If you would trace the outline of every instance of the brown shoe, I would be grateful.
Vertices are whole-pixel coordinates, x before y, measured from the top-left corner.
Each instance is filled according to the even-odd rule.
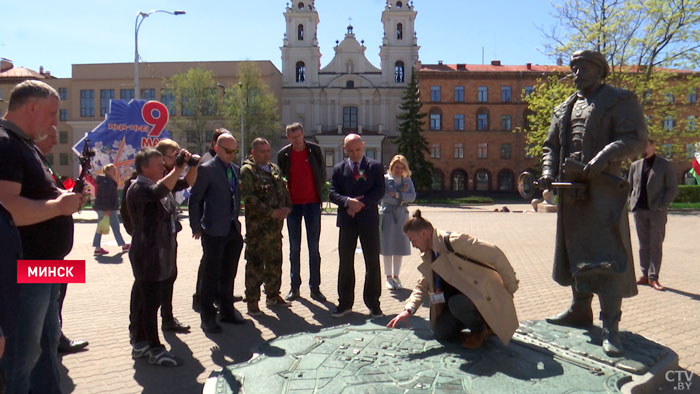
[[[261,310],[260,310],[258,305],[258,301],[249,301],[247,302],[247,306],[248,314],[251,316],[258,316],[262,314]]]
[[[266,306],[270,307],[271,306],[288,306],[289,304],[278,294],[274,296],[268,296],[266,300]]]
[[[664,291],[666,290],[658,281],[654,280],[650,280],[649,283],[650,286],[656,290],[660,291]]]
[[[469,349],[477,349],[481,348],[483,344],[486,339],[492,332],[487,326],[486,328],[480,331],[475,332],[471,332],[463,336],[462,341],[462,347]]]
[[[648,285],[649,283],[648,277],[646,276],[641,276],[637,279],[636,284],[641,285]]]

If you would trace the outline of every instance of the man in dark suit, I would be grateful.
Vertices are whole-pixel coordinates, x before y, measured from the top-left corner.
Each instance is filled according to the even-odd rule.
[[[658,278],[662,257],[662,246],[665,235],[665,227],[667,220],[667,208],[674,199],[678,191],[677,182],[672,164],[666,159],[655,154],[655,145],[653,140],[649,138],[644,154],[644,158],[632,163],[628,176],[632,189],[630,197],[630,207],[633,212],[640,246],[639,255],[642,276],[637,280],[637,284],[644,285],[649,285],[656,290],[662,291],[666,289],[659,283]]]
[[[246,321],[239,316],[233,305],[233,284],[243,243],[239,219],[240,205],[239,168],[233,162],[237,148],[237,142],[231,134],[224,133],[218,138],[215,148],[216,154],[214,158],[200,165],[198,176],[192,189],[189,204],[190,225],[195,239],[201,239],[203,249],[202,268],[202,278],[197,290],[200,298],[202,329],[208,333],[222,332],[221,326],[216,322],[215,298],[220,301],[221,321],[227,323],[242,324]]]
[[[340,317],[351,312],[354,301],[355,280],[354,257],[358,236],[362,247],[366,270],[363,294],[364,301],[373,317],[381,316],[379,297],[381,293],[381,282],[379,260],[379,225],[378,204],[385,192],[383,170],[381,162],[364,157],[365,143],[358,134],[348,134],[344,141],[344,149],[348,158],[334,166],[330,190],[330,201],[338,205],[337,222],[339,228],[339,253],[340,263],[338,279],[339,304],[331,316]]]

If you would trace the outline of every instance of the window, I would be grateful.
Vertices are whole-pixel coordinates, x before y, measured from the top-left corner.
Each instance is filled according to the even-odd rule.
[[[477,172],[475,178],[476,187],[474,188],[478,191],[488,191],[490,188],[489,175],[487,171],[482,169]]]
[[[441,153],[440,144],[432,144],[430,148],[430,157],[436,159],[442,158],[441,157]]]
[[[161,89],[161,101],[166,107],[168,109],[169,115],[175,115],[175,108],[176,110],[175,101],[175,96],[173,91],[169,89]]]
[[[59,156],[59,164],[63,166],[68,165],[69,158],[67,153],[60,153]]]
[[[62,144],[67,144],[68,142],[68,132],[66,131],[60,131],[59,134],[59,143]]]
[[[511,144],[507,143],[503,143],[505,144],[501,144],[501,159],[511,159]]]
[[[663,151],[664,155],[667,159],[671,159],[673,156],[673,149],[672,144],[668,143],[667,143],[663,145]]]
[[[686,158],[688,159],[692,159],[694,158],[695,148],[694,144],[690,143],[691,144],[686,144]]]
[[[430,116],[430,130],[438,131],[441,130],[441,114],[439,113],[431,113]]]
[[[155,100],[156,96],[155,95],[155,89],[151,88],[149,89],[142,89],[141,92],[141,99],[146,100]]]
[[[675,119],[671,116],[666,116],[664,120],[663,125],[664,130],[669,132],[673,131],[675,124]]]
[[[502,86],[501,91],[501,101],[504,102],[511,102],[512,100],[512,88],[509,86]]]
[[[533,93],[534,91],[534,87],[532,86],[526,86],[524,89],[524,96],[527,96]]]
[[[396,4],[396,8],[402,8],[402,3],[401,1],[397,1]]]
[[[397,61],[395,64],[395,82],[398,83],[403,83],[404,81],[404,65],[403,61]]]
[[[501,170],[498,175],[498,191],[513,191],[513,173],[509,170]]]
[[[189,105],[189,101],[191,93],[191,89],[183,89],[182,95],[181,98],[181,115],[184,116],[191,116],[194,114],[194,110],[193,105]],[[190,141],[188,138],[188,142],[197,142],[194,140]]]
[[[691,103],[697,103],[698,91],[698,89],[696,88],[692,90],[691,91],[688,96],[688,102]]]
[[[431,93],[431,101],[434,102],[440,102],[441,98],[441,87],[439,86],[431,86],[430,95]]]
[[[335,162],[335,151],[332,149],[326,149],[325,151],[324,149],[325,163],[327,168],[331,168],[334,166]]]
[[[80,90],[80,117],[94,117],[94,90]]]
[[[68,119],[68,110],[66,109],[60,109],[59,112],[59,120],[62,121],[67,121]]]
[[[305,3],[301,2],[298,4],[298,9],[302,9],[304,8],[304,4]]]
[[[355,88],[354,87],[354,81],[350,80],[346,81],[346,88],[351,89]]]
[[[466,173],[462,170],[455,170],[452,175],[452,190],[455,191],[464,191],[465,189]]]
[[[214,115],[217,110],[217,104],[218,98],[216,88],[206,88],[204,91],[204,99],[202,105],[202,113],[205,115]]]
[[[357,107],[351,106],[347,106],[343,108],[343,128],[357,128],[358,123],[357,120]]]
[[[403,27],[402,23],[398,23],[397,25],[396,32],[396,37],[398,40],[402,40],[403,34]]]
[[[297,30],[297,37],[299,41],[304,40],[304,28],[303,24],[299,24]]]
[[[464,115],[462,114],[458,114],[454,116],[454,130],[457,131],[463,131],[464,129]]]
[[[462,159],[464,158],[464,154],[463,143],[457,143],[459,144],[454,144],[454,155],[453,157],[457,159]]]
[[[477,90],[477,101],[480,102],[487,102],[488,100],[488,87],[484,86],[479,86]]]
[[[442,171],[438,169],[434,169],[432,173],[432,177],[431,188],[432,191],[441,191],[443,187],[443,175]]]
[[[668,93],[664,95],[666,103],[671,104],[673,104],[675,100],[675,96],[672,94]]]
[[[454,92],[454,101],[457,102],[464,102],[464,87],[462,86],[456,86]]]
[[[485,131],[489,130],[489,117],[488,110],[484,108],[482,108],[477,111],[477,130],[481,131]]]
[[[58,88],[58,92],[60,100],[66,100],[67,98],[67,88]]]
[[[100,115],[103,116],[109,112],[110,100],[115,98],[115,91],[112,89],[100,89]]]
[[[696,131],[697,129],[697,117],[692,115],[687,117],[687,130],[690,131]]]
[[[127,102],[128,102],[134,98],[134,89],[120,89],[120,100]]]
[[[186,137],[186,141],[189,143],[197,142],[197,136],[195,131],[191,130],[187,130],[186,132],[185,130]]]
[[[509,115],[502,115],[501,118],[501,130],[508,131],[510,131],[512,128],[511,116]]]
[[[480,159],[487,159],[488,157],[488,144],[486,143],[479,143],[477,146],[477,158]]]
[[[297,83],[301,83],[305,82],[305,63],[301,61],[300,61],[296,63],[296,81]]]
[[[374,148],[367,148],[365,152],[365,156],[370,159],[376,159],[376,149]]]

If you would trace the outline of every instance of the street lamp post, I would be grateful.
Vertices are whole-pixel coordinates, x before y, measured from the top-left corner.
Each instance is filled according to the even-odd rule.
[[[164,13],[177,16],[178,15],[184,15],[186,11],[172,11],[174,12],[163,10],[153,10],[145,12],[142,11],[137,13],[135,23],[135,47],[134,70],[134,95],[135,99],[140,99],[139,72],[139,63],[138,40],[138,32],[140,28],[141,24],[146,18],[152,14],[157,12]]]

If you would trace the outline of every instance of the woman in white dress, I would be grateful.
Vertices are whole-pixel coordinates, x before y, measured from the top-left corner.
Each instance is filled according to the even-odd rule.
[[[386,288],[393,290],[402,288],[399,276],[402,260],[402,256],[410,256],[410,244],[408,239],[402,231],[402,227],[408,218],[408,203],[415,201],[416,195],[413,183],[410,177],[411,173],[407,160],[403,155],[396,155],[390,163],[388,172],[385,176],[385,195],[381,201],[380,214],[380,233],[381,240],[380,253],[383,257],[384,269],[386,277]]]

